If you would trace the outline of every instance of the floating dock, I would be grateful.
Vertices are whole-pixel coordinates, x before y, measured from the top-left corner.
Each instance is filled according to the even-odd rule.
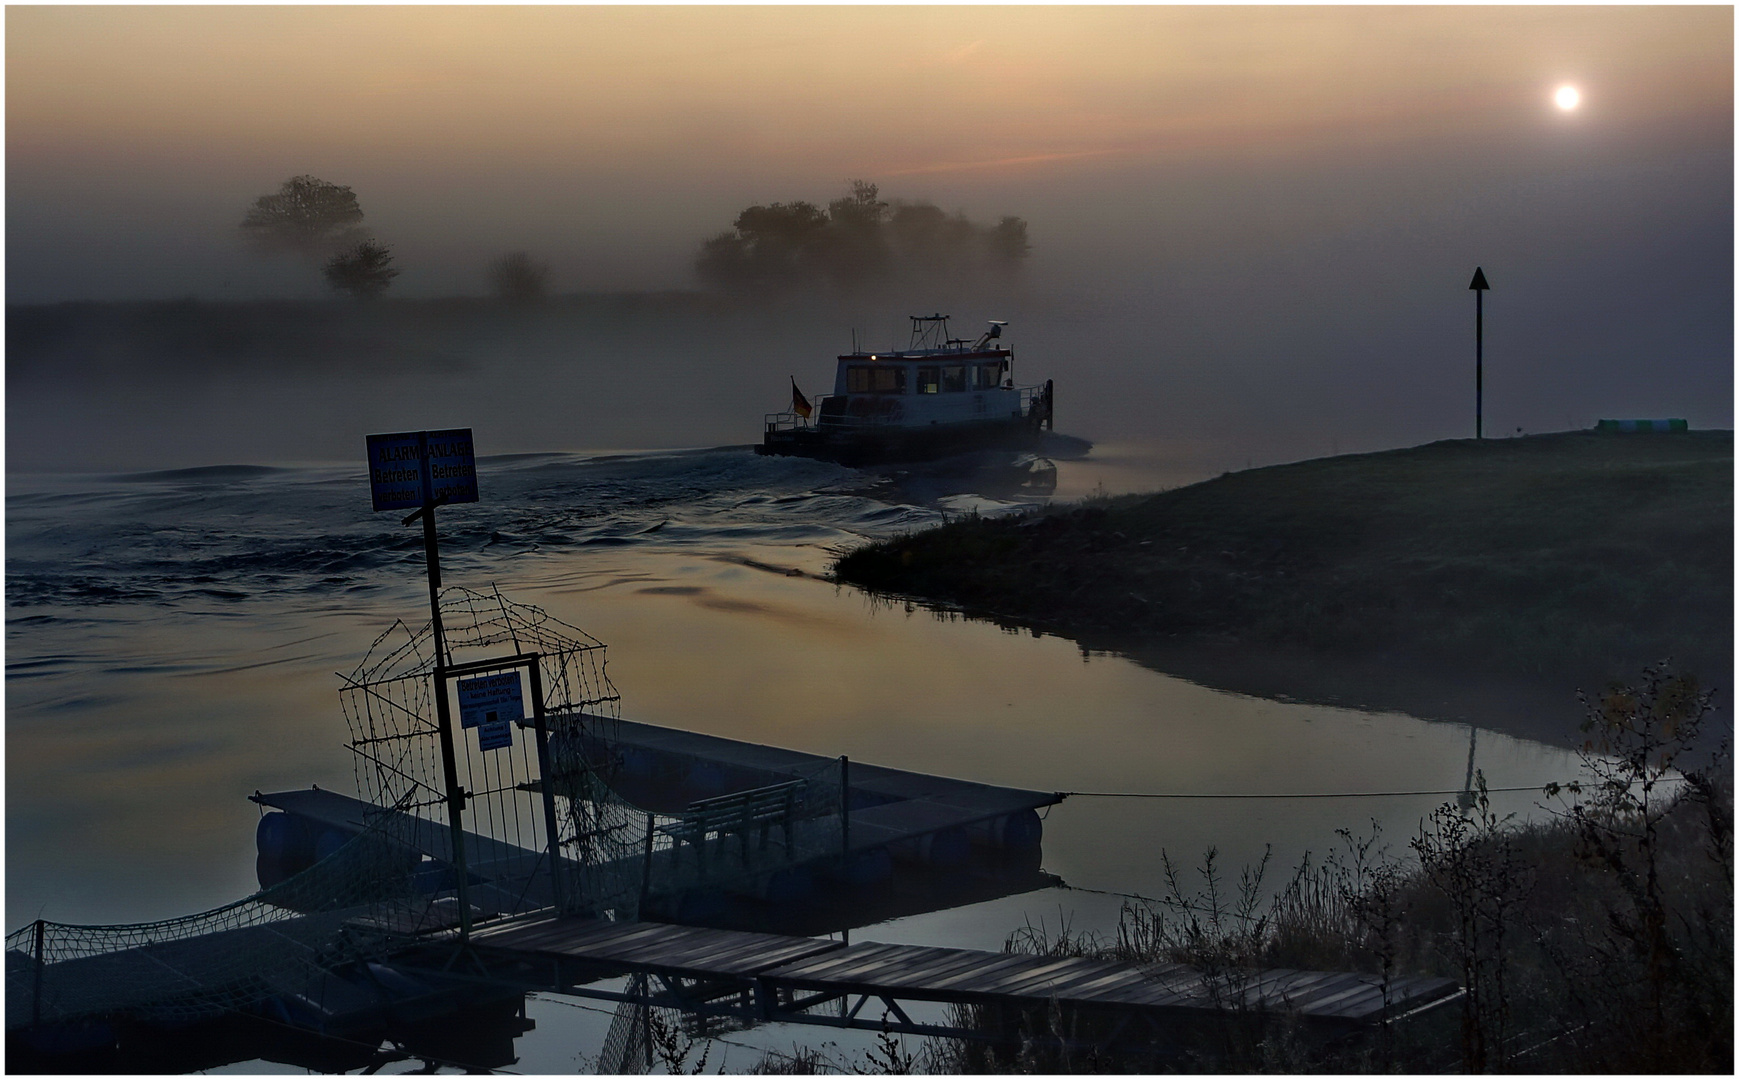
[[[964,866],[979,852],[1008,853],[1037,852],[1043,834],[1037,810],[1061,801],[1061,794],[996,786],[856,762],[843,767],[839,759],[629,721],[582,716],[570,731],[608,731],[608,738],[576,734],[590,758],[620,761],[612,781],[619,796],[648,811],[680,816],[699,801],[727,798],[736,792],[772,790],[803,777],[849,775],[839,817],[796,822],[808,835],[825,834],[826,854],[793,864],[791,870],[830,877],[860,889],[887,884],[899,867],[944,870]],[[716,921],[721,914],[720,891],[758,890],[763,900],[802,899],[810,890],[791,876],[706,874],[706,868],[727,865],[748,842],[747,829],[692,836],[687,843],[648,851],[620,868],[600,867],[657,882],[684,880],[681,894],[648,898],[656,912],[679,921]],[[453,832],[447,825],[429,818],[387,810],[335,792],[312,788],[251,795],[253,802],[286,813],[305,837],[331,832],[346,838],[393,819],[386,832],[437,867],[453,865]],[[463,837],[470,902],[479,921],[556,907],[548,853],[467,830]],[[694,871],[687,878],[671,872],[679,862]],[[1034,870],[1028,888],[1048,884]],[[532,781],[524,789],[540,792],[542,781]]]

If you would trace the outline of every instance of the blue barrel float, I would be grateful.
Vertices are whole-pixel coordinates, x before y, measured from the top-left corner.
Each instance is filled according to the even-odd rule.
[[[270,888],[313,865],[316,836],[305,819],[285,812],[275,811],[262,815],[256,830],[256,875],[261,888]]]
[[[1001,850],[1020,850],[1036,846],[1041,842],[1043,830],[1042,821],[1035,810],[1027,808],[1009,814],[976,822],[965,827],[972,842]]]
[[[357,838],[358,832],[336,826],[324,825],[294,813],[275,811],[262,815],[256,830],[256,874],[261,888],[270,888],[341,852]],[[370,864],[377,873],[390,876],[395,873],[408,874],[416,870],[420,855],[413,850],[380,839],[355,849],[346,857]]]

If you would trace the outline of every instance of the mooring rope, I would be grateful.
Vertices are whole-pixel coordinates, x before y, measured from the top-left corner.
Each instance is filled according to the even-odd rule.
[[[1360,792],[1268,793],[1162,793],[1083,791],[1066,791],[1057,793],[1069,797],[1167,799],[1322,799],[1460,795],[1469,793],[1475,789],[1459,788],[1443,790],[1423,790]],[[1489,793],[1544,792],[1554,786],[1563,791],[1571,791],[1572,782],[1559,782],[1554,785],[1548,784],[1508,787],[1487,787],[1482,790]],[[1682,782],[1684,778],[1678,776],[1664,777],[1654,778],[1657,783]],[[1581,787],[1592,788],[1599,785],[1580,781]]]

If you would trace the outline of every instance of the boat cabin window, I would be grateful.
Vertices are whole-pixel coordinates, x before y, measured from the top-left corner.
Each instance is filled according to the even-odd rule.
[[[977,378],[976,387],[980,389],[996,388],[1000,386],[1005,365],[1003,361],[976,365]]]
[[[905,371],[902,367],[886,366],[854,365],[847,367],[847,393],[905,393]]]
[[[966,390],[966,365],[950,365],[942,368],[942,392],[962,392]]]
[[[934,394],[940,392],[940,369],[936,367],[919,367],[917,371],[917,394]]]

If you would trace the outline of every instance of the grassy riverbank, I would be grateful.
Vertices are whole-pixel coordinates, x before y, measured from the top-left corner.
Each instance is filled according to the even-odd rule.
[[[839,580],[1072,637],[1089,647],[1124,648],[1146,641],[1189,640],[1299,647],[1335,655],[1465,671],[1543,676],[1574,687],[1622,677],[1663,658],[1726,690],[1732,656],[1732,432],[1619,435],[1574,432],[1480,442],[1461,440],[1249,470],[1167,492],[1102,499],[1013,519],[971,519],[852,551],[835,565]]]

